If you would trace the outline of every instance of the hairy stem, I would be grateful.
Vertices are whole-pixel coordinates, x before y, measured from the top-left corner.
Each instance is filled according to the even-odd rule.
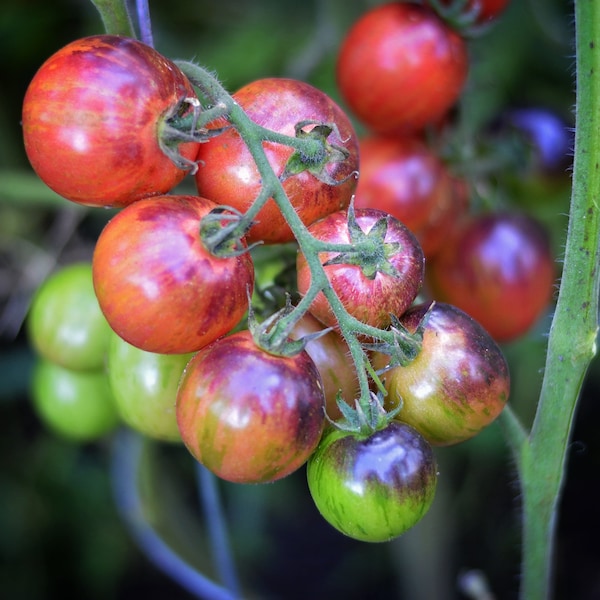
[[[104,29],[107,34],[121,35],[133,38],[136,38],[134,27],[128,11],[126,0],[91,0],[94,5],[100,14],[103,23]]]
[[[528,600],[547,600],[552,597],[553,559],[558,507],[564,482],[570,436],[576,406],[586,372],[595,353],[598,324],[600,241],[600,114],[597,108],[600,104],[600,4],[594,0],[575,0],[576,66],[576,124],[575,155],[570,213],[562,280],[549,338],[544,378],[535,418],[528,442],[522,444],[517,458],[523,493],[523,572],[521,598]]]

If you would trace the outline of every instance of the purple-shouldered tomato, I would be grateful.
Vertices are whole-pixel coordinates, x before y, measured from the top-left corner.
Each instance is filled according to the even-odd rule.
[[[437,465],[432,448],[417,431],[405,423],[392,422],[387,426],[364,438],[332,427],[326,431],[318,447],[307,463],[307,476],[310,493],[319,512],[331,525],[344,534],[358,540],[370,542],[384,542],[400,536],[422,519],[432,504],[437,484]]]
[[[216,205],[200,196],[164,196],[141,200],[124,208],[108,222],[98,238],[92,261],[94,286],[101,309],[113,330],[130,344],[147,351],[165,354],[181,354],[193,352],[232,330],[243,317],[248,307],[247,293],[253,287],[254,271],[249,253],[221,258],[210,253],[201,242],[200,222]]]
[[[401,134],[423,130],[426,125],[436,124],[444,118],[457,100],[463,89],[467,78],[469,62],[466,41],[428,7],[412,2],[391,2],[371,8],[354,23],[343,40],[339,51],[336,69],[338,86],[343,99],[353,112],[370,130],[386,134]]]
[[[253,121],[270,130],[293,137],[297,123],[307,121],[336,126],[327,139],[328,143],[342,147],[348,152],[348,158],[339,162],[330,162],[323,169],[328,178],[338,183],[334,185],[321,180],[307,170],[284,178],[283,188],[302,221],[307,225],[328,214],[348,207],[357,182],[354,174],[358,171],[358,141],[350,119],[328,95],[307,83],[293,79],[277,78],[266,78],[251,82],[234,93],[233,97]],[[245,213],[261,190],[262,182],[258,169],[245,143],[235,129],[231,128],[200,146],[198,157],[199,167],[195,177],[199,194],[221,204],[231,206]],[[256,221],[247,234],[248,242],[282,243],[293,241],[293,234],[274,200],[270,199],[257,215]],[[278,177],[282,175],[294,150],[288,145],[268,141],[263,144],[269,163]],[[215,121],[211,126],[224,126],[227,122]],[[308,124],[304,131],[310,131],[313,126]]]
[[[288,357],[270,354],[256,345],[249,331],[243,330],[221,339],[201,350],[194,356],[186,368],[178,391],[176,413],[182,439],[191,454],[202,464],[222,479],[238,483],[265,483],[283,478],[302,466],[316,447],[321,437],[325,420],[323,387],[318,369],[306,351]]]
[[[385,234],[382,241],[374,243],[370,251],[351,257],[357,260],[357,264],[325,264],[340,254],[339,252],[321,252],[319,256],[330,284],[348,313],[362,322],[375,327],[384,328],[390,324],[390,314],[400,315],[412,304],[422,285],[424,274],[424,254],[413,233],[402,223],[384,211],[366,208],[354,210],[356,223],[363,233],[368,235],[381,221],[385,222]],[[311,225],[308,230],[318,241],[335,244],[351,244],[351,235],[347,211],[338,211]],[[324,294],[319,292],[309,309],[310,313],[327,326],[336,327],[337,321]],[[297,280],[299,293],[305,295],[309,289],[312,281],[311,271],[304,255],[300,252],[297,259]],[[390,251],[385,260],[396,270],[392,274],[377,270],[367,273],[364,266],[372,266],[374,261],[378,261]]]
[[[476,214],[464,220],[428,265],[427,280],[434,298],[456,305],[474,318],[499,342],[508,342],[526,334],[540,318],[551,302],[556,276],[556,268],[548,234],[539,221],[525,213],[497,212]]]
[[[459,443],[475,436],[496,419],[508,400],[510,392],[510,377],[508,364],[500,348],[482,326],[457,307],[445,303],[435,302],[432,307],[428,302],[410,308],[400,319],[401,324],[413,334],[422,323],[423,327],[422,347],[416,358],[406,365],[393,367],[381,375],[388,393],[384,403],[388,410],[402,405],[396,419],[414,426],[431,444],[441,446]],[[375,352],[372,361],[375,369],[384,369],[389,364],[389,356]]]
[[[59,50],[42,65],[31,81],[24,97],[22,118],[25,149],[33,169],[48,186],[65,198],[84,205],[121,207],[141,198],[166,193],[182,180],[187,171],[176,165],[163,151],[162,144],[166,142],[164,127],[168,118],[191,111],[187,99],[197,99],[193,87],[177,66],[152,48],[136,40],[116,35],[95,35],[73,41]],[[186,141],[178,146],[178,153],[191,165],[196,158],[199,143]]]

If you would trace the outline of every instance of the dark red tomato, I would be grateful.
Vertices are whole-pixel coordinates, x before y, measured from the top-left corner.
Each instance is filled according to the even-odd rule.
[[[357,437],[350,433],[332,428],[325,433],[321,442],[307,463],[307,476],[310,493],[320,513],[334,527],[345,535],[362,541],[375,542],[388,541],[404,533],[422,519],[432,504],[437,484],[437,470],[436,461],[431,447],[416,430],[404,423],[392,422],[384,429],[380,430],[365,438]]]
[[[383,219],[388,223],[384,239],[372,254],[366,254],[360,259],[363,264],[331,264],[324,267],[328,280],[347,312],[362,322],[377,327],[389,326],[391,313],[399,316],[412,304],[422,285],[424,273],[424,256],[418,241],[406,226],[387,213],[374,209],[356,209],[356,223],[366,233],[370,232],[378,220]],[[350,238],[347,211],[338,211],[309,226],[309,231],[318,240],[334,244],[350,244]],[[395,269],[396,275],[377,271],[372,278],[365,273],[363,265],[369,263],[377,256],[382,254],[382,246],[398,244],[387,259]],[[337,321],[324,294],[320,291],[309,310],[316,317],[327,326],[336,327]],[[303,254],[299,252],[297,260],[297,280],[299,293],[305,296],[311,284],[312,278],[309,266]],[[337,256],[338,252],[324,252],[319,254],[322,265]]]
[[[216,205],[209,200],[192,196],[161,196],[132,203],[110,220],[97,240],[92,262],[94,286],[101,309],[113,330],[126,341],[142,350],[164,354],[182,354],[195,351],[227,333],[238,324],[248,307],[247,290],[252,289],[254,278],[253,264],[249,254],[221,259],[209,253],[201,242],[199,231],[200,221]]]
[[[421,244],[426,257],[432,255],[441,246],[450,221],[455,219],[460,211],[453,198],[453,182],[445,165],[433,151],[420,139],[414,136],[391,137],[379,136],[371,136],[360,140],[360,176],[356,192],[354,204],[356,208],[374,208],[386,211],[406,225],[415,235]]]
[[[176,411],[179,428],[185,445],[197,460],[221,478],[238,483],[265,483],[283,478],[304,464],[319,442],[325,422],[323,389],[319,371],[305,350],[292,357],[274,356],[256,346],[250,333],[245,330],[226,337],[203,349],[192,359],[186,368],[178,391]]]
[[[548,307],[552,297],[556,274],[554,261],[547,233],[538,221],[524,214],[502,213],[477,215],[465,221],[428,265],[427,277],[434,298],[454,304],[475,318],[497,341],[504,342],[512,340],[526,333],[533,326]]]
[[[492,337],[474,320],[460,309],[448,304],[436,302],[429,313],[425,326],[421,351],[411,363],[388,370],[382,375],[387,390],[386,407],[391,410],[401,402],[402,406],[397,419],[413,426],[433,445],[451,445],[470,439],[491,423],[500,414],[508,399],[510,390],[509,369],[504,355]],[[400,319],[409,332],[414,332],[430,308],[428,303],[410,308]],[[377,353],[373,357],[373,364],[378,370],[383,368],[390,362],[386,355]]]
[[[354,406],[354,400],[360,396],[360,388],[354,363],[350,356],[350,352],[347,344],[338,332],[333,330],[307,343],[306,350],[315,363],[322,378],[326,404],[326,412],[330,419],[335,420],[342,417],[336,401],[339,392],[349,406]],[[295,339],[322,331],[325,327],[314,317],[307,312],[297,324],[292,332],[291,337]]]
[[[336,186],[325,183],[307,171],[289,177],[282,183],[287,195],[303,222],[307,225],[328,214],[347,207],[356,186],[356,177],[351,174],[358,171],[358,141],[350,120],[331,98],[321,91],[306,83],[290,79],[268,78],[252,82],[235,93],[234,98],[253,121],[266,128],[285,135],[294,136],[296,123],[307,120],[337,125],[328,138],[329,143],[344,147],[350,156],[342,162],[329,163],[325,168],[327,175],[335,181],[345,181]],[[218,203],[231,206],[245,213],[261,190],[261,179],[257,168],[244,142],[233,128],[201,145],[198,156],[200,165],[195,177],[199,194]],[[248,242],[261,240],[267,243],[280,243],[293,241],[293,234],[272,198],[257,215],[258,223],[251,228],[247,236]],[[266,141],[263,145],[275,174],[281,176],[293,151],[289,146]],[[214,126],[225,124],[217,121]]]
[[[429,8],[412,2],[393,2],[378,6],[366,12],[354,23],[342,42],[337,61],[337,81],[342,96],[349,107],[368,128],[381,133],[402,133],[419,130],[444,118],[463,90],[468,71],[468,55],[465,41]]]
[[[166,193],[182,180],[187,171],[177,167],[161,148],[160,141],[165,121],[170,117],[189,108],[184,99],[196,97],[193,87],[174,63],[140,41],[113,35],[98,35],[77,40],[60,49],[42,65],[28,87],[23,103],[23,129],[25,148],[32,167],[48,186],[67,199],[90,206],[124,206],[143,197]],[[195,161],[199,144],[188,142],[179,146],[179,153],[189,161]]]

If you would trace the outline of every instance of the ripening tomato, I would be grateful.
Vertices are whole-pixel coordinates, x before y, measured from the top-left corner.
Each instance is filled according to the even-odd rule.
[[[491,423],[501,412],[509,398],[510,380],[508,365],[502,351],[482,326],[458,308],[448,304],[437,302],[432,306],[426,303],[412,307],[399,319],[406,329],[413,334],[425,318],[422,348],[414,360],[405,366],[398,366],[384,372],[382,376],[387,392],[386,407],[389,411],[400,403],[402,407],[396,418],[416,428],[432,445],[451,445],[470,439]],[[390,359],[386,354],[375,353],[371,362],[376,369],[386,369]]]
[[[128,343],[115,333],[111,331],[106,361],[106,372],[115,402],[116,407],[123,421],[131,428],[153,439],[172,442],[182,442],[177,423],[175,409],[177,389],[185,367],[194,354],[159,354],[142,350]]]
[[[419,131],[429,124],[436,124],[445,117],[462,92],[468,73],[468,54],[465,40],[429,8],[412,2],[392,2],[377,6],[366,12],[353,24],[342,42],[337,61],[337,81],[342,96],[349,107],[369,129],[382,133],[403,133]]]
[[[42,357],[66,368],[77,370],[95,370],[103,368],[110,332],[110,328],[100,309],[94,290],[92,276],[92,267],[90,263],[73,263],[57,270],[46,279],[34,294],[26,321],[28,336],[35,351]]]
[[[105,436],[114,430],[120,422],[119,417],[105,373],[101,370],[97,371],[77,371],[63,367],[45,359],[39,359],[34,366],[31,382],[31,394],[34,408],[41,421],[53,432],[70,440],[82,442],[93,441]]]
[[[332,162],[324,166],[324,177],[320,178],[306,170],[288,177],[283,182],[284,190],[302,221],[307,225],[330,213],[347,207],[356,186],[356,173],[358,169],[358,142],[351,121],[334,101],[323,92],[302,81],[280,78],[268,78],[254,81],[237,91],[233,97],[255,123],[278,133],[294,137],[296,124],[305,121],[336,125],[326,142],[345,148],[349,155],[344,161]],[[201,145],[198,156],[199,168],[195,176],[199,194],[221,204],[231,206],[245,213],[261,190],[262,181],[255,163],[245,143],[234,129],[230,129]],[[257,222],[247,234],[248,242],[282,243],[293,241],[293,234],[274,201],[270,199],[256,217]],[[270,164],[278,178],[282,175],[294,150],[289,146],[273,142],[264,142],[263,146]],[[227,122],[215,121],[210,127],[225,126]],[[309,125],[303,129],[309,132],[314,125]],[[328,179],[338,182],[334,186]]]
[[[221,258],[210,253],[202,244],[199,231],[201,219],[216,206],[210,201],[197,196],[158,196],[138,201],[124,208],[108,222],[98,238],[92,261],[94,286],[100,307],[112,329],[129,343],[143,350],[164,354],[183,354],[195,351],[232,330],[243,317],[248,307],[247,292],[252,290],[255,274],[249,253],[237,256]]]
[[[340,334],[335,329],[308,342],[305,349],[316,365],[322,378],[326,404],[326,411],[329,418],[335,420],[342,417],[336,401],[339,392],[342,399],[351,406],[354,406],[354,400],[360,396],[360,388],[354,363],[351,357],[348,346]],[[325,326],[309,313],[305,313],[302,318],[296,325],[291,333],[291,338],[296,339],[323,331]]]
[[[223,338],[201,350],[194,356],[186,368],[178,391],[176,413],[182,438],[187,448],[196,459],[215,474],[226,480],[239,483],[265,483],[283,478],[304,464],[319,442],[324,426],[324,399],[321,379],[316,366],[306,351],[287,357],[269,354],[256,345],[249,331],[243,330]]]
[[[417,431],[405,423],[391,422],[387,427],[363,438],[332,427],[326,431],[318,447],[307,463],[307,476],[310,493],[320,513],[331,525],[344,534],[358,540],[372,542],[388,541],[401,535],[422,519],[432,504],[437,484],[437,467],[432,448]]]
[[[451,224],[464,209],[458,202],[467,198],[455,195],[454,180],[442,160],[418,136],[385,136],[371,135],[360,140],[360,175],[354,202],[355,208],[375,208],[387,212],[402,222],[413,232],[420,243],[426,257],[430,257],[441,247]]]
[[[189,112],[190,106],[185,99],[196,98],[193,87],[177,66],[152,48],[136,40],[114,35],[96,35],[74,41],[53,54],[38,70],[27,89],[23,104],[23,131],[26,153],[36,173],[50,188],[69,200],[89,206],[124,206],[143,197],[164,194],[182,180],[187,171],[175,164],[161,148],[168,143],[164,131],[165,122],[171,117]],[[188,162],[195,161],[199,143],[185,142],[178,146],[179,154]]]
[[[505,342],[515,339],[529,331],[548,307],[552,297],[556,274],[554,261],[547,232],[540,223],[531,216],[517,213],[500,212],[480,214],[465,220],[456,230],[440,251],[428,265],[427,277],[434,298],[456,305],[477,320],[497,341]]]
[[[384,328],[390,324],[390,314],[400,315],[412,304],[422,285],[424,273],[424,256],[418,241],[405,225],[387,213],[374,209],[355,209],[356,224],[364,236],[379,228],[378,223],[384,223],[385,233],[383,239],[373,245],[370,251],[354,252],[350,259],[355,260],[356,264],[347,263],[325,264],[341,254],[337,252],[325,252],[318,254],[330,284],[348,313],[362,322],[375,327]],[[351,232],[346,211],[338,211],[309,226],[309,231],[318,241],[336,244],[351,244]],[[310,313],[327,326],[336,327],[337,321],[324,294],[319,292],[309,309]],[[311,271],[304,255],[299,251],[297,261],[297,280],[299,293],[305,295],[309,289],[312,281]],[[393,268],[393,272],[385,272],[387,262]]]

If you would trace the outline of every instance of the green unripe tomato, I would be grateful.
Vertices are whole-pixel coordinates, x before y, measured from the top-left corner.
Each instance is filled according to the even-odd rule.
[[[110,328],[98,305],[93,286],[91,263],[76,263],[67,266],[53,273],[40,287],[34,295],[27,319],[27,331],[33,347],[40,356],[66,368],[78,370],[95,370],[103,368]]]
[[[103,371],[77,371],[66,368],[40,358],[33,369],[31,391],[34,408],[41,421],[51,430],[63,437],[76,441],[93,441],[103,437],[116,428],[120,421],[106,375]]]
[[[181,442],[181,436],[177,424],[175,408],[178,385],[185,367],[193,354],[161,354],[144,351],[128,343],[112,331],[109,340],[106,367],[109,381],[117,408],[124,422],[133,429],[152,438],[165,441]]]
[[[399,536],[416,524],[427,513],[433,500],[437,482],[437,467],[432,447],[415,429],[403,423],[392,422],[387,427],[364,438],[333,428],[326,431],[317,449],[307,462],[307,476],[310,493],[321,515],[334,527],[345,535],[358,540],[372,542],[384,542]]]

